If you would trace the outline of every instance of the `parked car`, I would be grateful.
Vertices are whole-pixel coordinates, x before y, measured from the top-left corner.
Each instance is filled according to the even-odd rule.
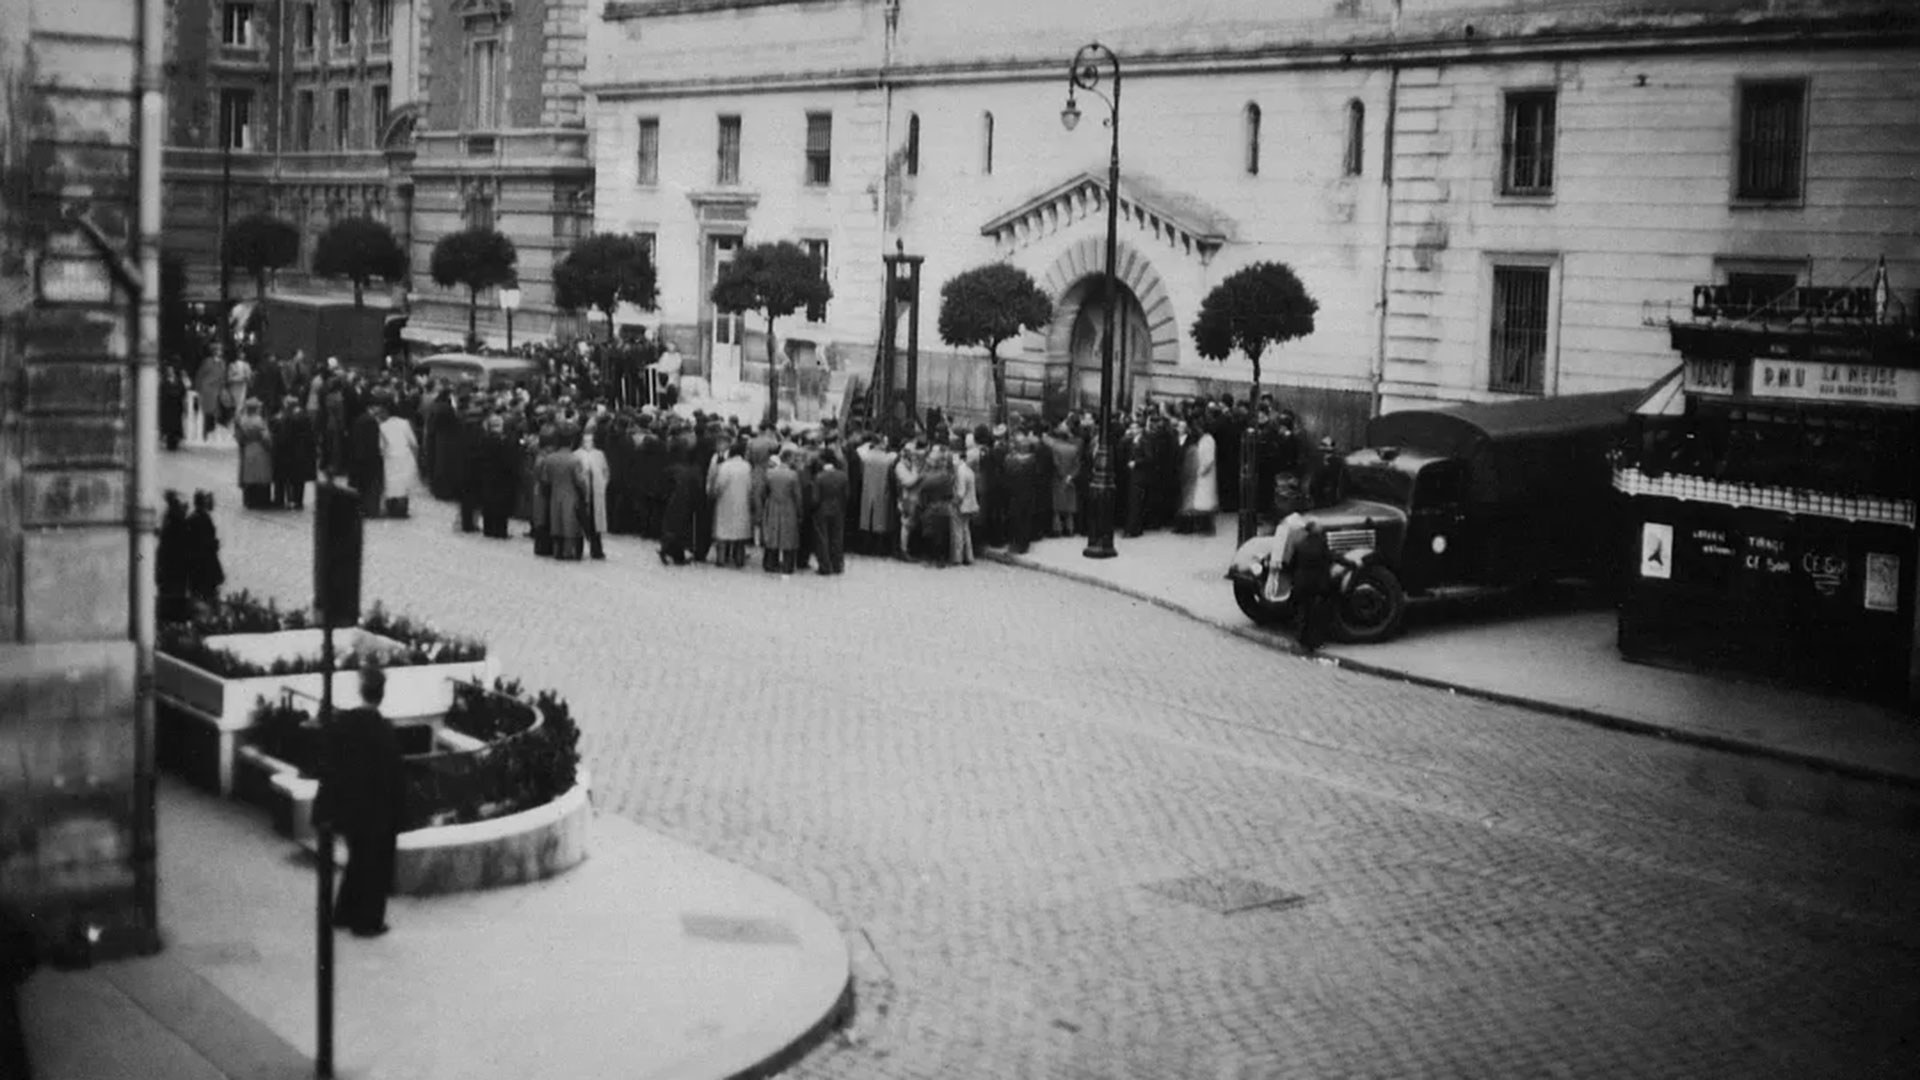
[[[1273,535],[1254,537],[1238,549],[1228,573],[1240,609],[1258,624],[1278,624],[1291,618],[1290,533],[1308,517],[1319,521],[1345,569],[1333,622],[1336,638],[1358,643],[1386,640],[1401,630],[1410,597],[1459,594],[1566,577],[1608,578],[1619,532],[1608,453],[1628,434],[1628,416],[1643,390],[1483,404],[1476,403],[1389,413],[1368,424],[1367,447],[1345,455],[1336,501],[1285,522]]]
[[[470,380],[485,388],[509,387],[519,382],[531,380],[540,373],[541,367],[539,360],[520,356],[485,356],[463,353],[442,353],[427,357],[414,365],[416,371],[422,371],[435,378],[445,378],[455,383]]]

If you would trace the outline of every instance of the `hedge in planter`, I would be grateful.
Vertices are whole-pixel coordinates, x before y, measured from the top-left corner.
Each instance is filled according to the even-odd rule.
[[[315,673],[324,670],[319,656],[290,657],[265,665],[242,659],[230,650],[207,644],[206,638],[239,634],[260,634],[311,628],[314,621],[305,609],[282,611],[270,600],[260,601],[244,591],[227,595],[185,625],[163,627],[158,635],[157,650],[224,679]],[[481,640],[443,634],[428,624],[388,612],[376,602],[357,624],[360,630],[398,642],[399,650],[383,650],[376,656],[366,656],[349,649],[333,658],[336,671],[353,670],[370,661],[385,667],[484,661],[488,650]]]

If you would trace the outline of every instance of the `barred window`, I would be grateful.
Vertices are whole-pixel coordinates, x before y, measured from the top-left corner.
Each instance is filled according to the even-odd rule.
[[[1552,193],[1556,98],[1556,91],[1509,93],[1506,98],[1502,156],[1502,193],[1510,195],[1544,195]]]
[[[741,118],[736,115],[719,117],[718,142],[718,152],[716,182],[720,184],[738,184],[740,177]]]
[[[1740,97],[1737,196],[1744,199],[1797,199],[1801,193],[1803,166],[1803,134],[1806,82],[1797,80],[1784,82],[1750,83],[1742,86]]]
[[[806,140],[806,182],[811,185],[825,185],[831,182],[832,114],[825,112],[811,112],[806,114],[807,133]]]
[[[235,47],[251,47],[256,44],[253,5],[248,3],[227,3],[223,9],[223,27],[222,44]]]
[[[659,158],[659,119],[651,117],[638,120],[637,143],[637,183],[644,186],[650,186],[658,183]]]
[[[1260,168],[1260,146],[1262,111],[1256,103],[1248,103],[1244,109],[1245,141],[1245,154],[1244,167],[1247,174],[1258,175]]]
[[[1501,265],[1493,268],[1493,299],[1489,390],[1529,394],[1544,394],[1550,315],[1550,293],[1551,271],[1549,267]]]
[[[824,239],[810,239],[802,242],[807,255],[816,263],[820,277],[825,281],[828,276],[829,242]],[[821,323],[826,320],[827,302],[808,304],[806,311],[806,320],[811,323]]]
[[[1365,112],[1363,103],[1354,99],[1348,103],[1346,144],[1343,166],[1344,176],[1358,176],[1362,174],[1364,165]]]

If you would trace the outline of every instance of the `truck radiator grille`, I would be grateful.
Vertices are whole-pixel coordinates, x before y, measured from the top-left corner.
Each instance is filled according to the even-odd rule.
[[[1328,530],[1327,537],[1330,550],[1336,555],[1362,549],[1372,549],[1375,544],[1375,531],[1371,529],[1361,528],[1359,529],[1340,529]]]

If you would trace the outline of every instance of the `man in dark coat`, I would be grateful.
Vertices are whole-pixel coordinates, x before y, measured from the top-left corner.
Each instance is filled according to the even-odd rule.
[[[40,963],[38,943],[24,920],[5,908],[0,906],[0,1077],[21,1080],[30,1080],[31,1074],[24,1029],[19,1010],[19,989]]]
[[[1309,518],[1293,549],[1292,562],[1293,596],[1300,623],[1298,642],[1306,652],[1316,652],[1324,640],[1334,598],[1333,558],[1323,527],[1319,521]]]
[[[695,466],[693,439],[677,435],[668,446],[666,476],[670,491],[659,522],[661,544],[660,555],[663,564],[686,565],[689,560],[689,549],[694,545],[699,497],[705,486],[705,472]]]
[[[483,420],[479,447],[473,469],[482,520],[482,534],[489,538],[510,539],[509,524],[517,501],[522,453],[518,441],[508,434],[505,418],[495,414]]]
[[[189,593],[194,599],[210,604],[216,601],[225,580],[223,566],[219,555],[220,543],[216,527],[210,517],[214,502],[211,491],[202,490],[195,492],[193,513],[187,518],[184,534],[186,541],[186,565]]]
[[[161,383],[159,400],[160,416],[160,431],[164,444],[169,451],[177,450],[184,437],[184,423],[187,387],[182,373],[178,367],[169,364]]]
[[[162,622],[182,622],[191,619],[191,564],[187,506],[176,491],[167,491],[164,496],[166,505],[159,532],[155,561],[158,597],[157,618]]]
[[[1009,547],[1013,554],[1027,554],[1041,514],[1040,505],[1045,500],[1047,511],[1051,510],[1051,501],[1040,499],[1043,489],[1039,468],[1040,453],[1031,435],[1021,435],[1014,438],[1006,461],[1004,486],[1007,492],[1007,518]]]
[[[303,510],[306,487],[316,479],[317,469],[316,431],[313,417],[298,396],[288,396],[279,420],[279,430],[275,438],[276,470],[282,473],[282,491],[287,505],[296,510]],[[280,465],[284,454],[284,470]]]
[[[820,456],[813,486],[815,506],[813,525],[815,534],[814,550],[818,563],[818,573],[823,576],[844,573],[845,536],[849,505],[852,500],[850,474],[841,464],[838,454],[830,449]]]
[[[691,462],[695,484],[693,494],[693,525],[692,558],[698,562],[707,562],[714,542],[712,502],[707,490],[706,479],[715,457],[719,453],[720,438],[718,425],[704,422],[697,413],[695,421],[698,434],[692,451]]]
[[[277,416],[283,405],[283,399],[290,391],[281,360],[276,355],[270,354],[259,363],[249,390],[250,395],[261,400],[263,414],[270,420]]]
[[[634,454],[634,468],[637,493],[640,499],[638,533],[644,539],[659,539],[664,509],[672,494],[672,482],[668,475],[669,465],[668,446],[664,436],[665,420],[657,418],[650,421],[644,418],[641,435]],[[655,425],[662,429],[656,432]]]
[[[380,518],[384,499],[384,463],[382,454],[379,427],[380,420],[373,408],[366,408],[352,419],[348,428],[349,463],[348,475],[352,484],[361,494],[363,518]]]
[[[365,938],[387,933],[385,910],[393,885],[397,836],[403,819],[404,775],[400,743],[392,724],[380,711],[385,685],[384,671],[372,666],[360,671],[361,707],[334,716],[330,758],[313,814],[332,825],[347,841],[350,859],[340,882],[332,923]]]

